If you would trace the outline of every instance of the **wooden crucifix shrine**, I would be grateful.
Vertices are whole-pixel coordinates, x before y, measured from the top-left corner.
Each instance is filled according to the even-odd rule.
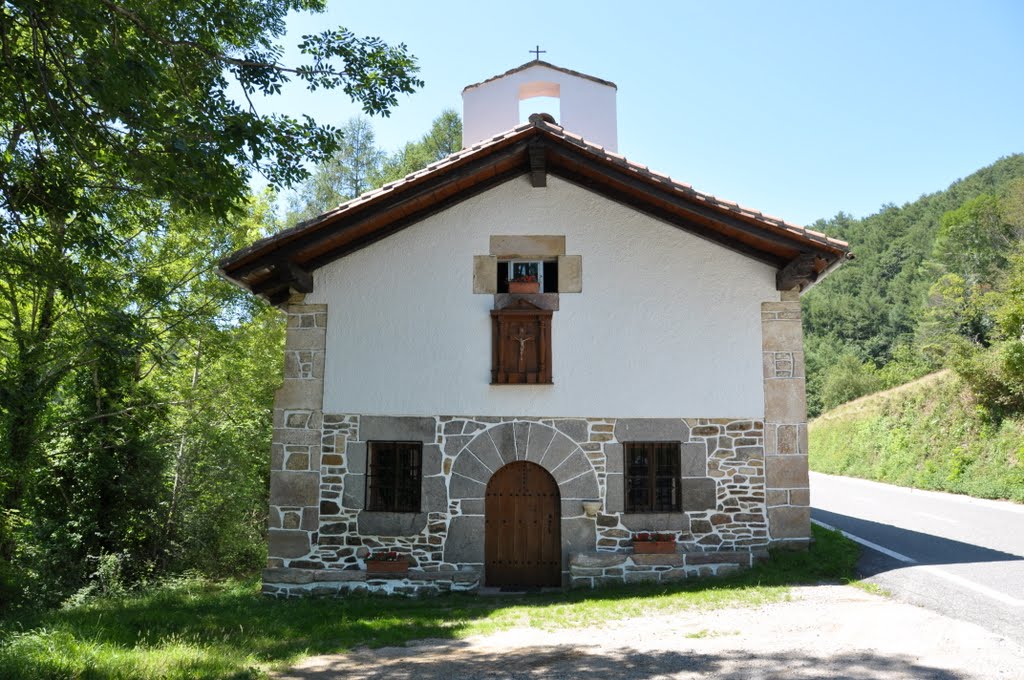
[[[542,309],[522,298],[505,307],[491,311],[492,325],[492,384],[552,384],[551,357],[551,331],[552,311]]]

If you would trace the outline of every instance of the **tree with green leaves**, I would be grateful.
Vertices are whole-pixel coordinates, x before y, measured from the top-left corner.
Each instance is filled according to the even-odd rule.
[[[406,176],[461,149],[462,124],[458,113],[448,108],[433,121],[430,129],[418,140],[408,142],[402,149],[389,156],[377,146],[374,131],[369,120],[363,117],[352,118],[342,129],[345,141],[330,158],[315,165],[310,176],[290,199],[285,221],[290,224],[313,218],[365,192]]]
[[[995,276],[1006,266],[1006,254],[1012,246],[1014,234],[1013,229],[1004,219],[999,199],[991,194],[982,194],[943,215],[933,250],[933,256],[946,270],[962,277],[969,285],[994,283]]]
[[[433,121],[430,130],[418,140],[409,142],[399,151],[393,155],[384,163],[378,178],[380,184],[394,181],[419,170],[462,149],[462,122],[457,112],[451,109],[446,109]]]
[[[67,449],[67,462],[90,451],[137,467],[142,479],[155,476],[143,461],[156,444],[117,416],[129,412],[143,424],[142,410],[156,408],[160,398],[144,382],[153,367],[174,362],[174,340],[195,319],[215,308],[231,317],[232,310],[205,303],[200,281],[212,274],[212,256],[242,244],[222,218],[244,216],[250,176],[259,172],[277,187],[306,178],[305,161],[328,159],[342,141],[338,130],[310,119],[260,113],[252,98],[279,95],[291,80],[311,89],[341,89],[369,113],[387,115],[399,96],[421,85],[408,50],[337,28],[301,39],[302,64],[280,64],[287,12],[324,10],[324,0],[241,0],[213,5],[191,1],[27,0],[0,4],[0,567],[18,556],[13,534],[29,522],[25,498],[68,494],[50,452]],[[208,251],[175,270],[176,249],[189,239]],[[52,436],[60,432],[75,446],[53,449]],[[117,534],[82,520],[92,536]],[[108,494],[101,506],[116,509],[120,502]],[[245,101],[236,102],[229,93],[235,85]]]
[[[309,178],[303,182],[291,200],[286,222],[293,223],[312,218],[379,185],[378,180],[385,155],[376,145],[375,134],[371,123],[366,117],[353,117],[342,128],[343,140],[338,149],[328,158],[315,166]]]

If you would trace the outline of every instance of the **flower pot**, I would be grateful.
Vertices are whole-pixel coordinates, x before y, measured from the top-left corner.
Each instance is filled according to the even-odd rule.
[[[407,574],[409,566],[408,560],[403,559],[393,561],[377,560],[369,560],[365,562],[367,574],[396,576],[397,575],[403,576]]]
[[[676,552],[676,541],[633,541],[634,554],[672,554]]]
[[[520,294],[532,294],[539,293],[540,286],[539,282],[523,282],[511,281],[508,283],[509,293]]]

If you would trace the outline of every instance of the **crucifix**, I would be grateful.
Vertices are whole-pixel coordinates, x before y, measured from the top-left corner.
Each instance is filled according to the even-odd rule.
[[[524,358],[525,346],[526,342],[533,340],[533,336],[526,335],[525,331],[523,326],[519,326],[516,335],[511,338],[519,343],[518,369],[521,373],[526,370]]]
[[[530,50],[529,52],[535,54],[535,60],[539,60],[540,58],[540,54],[545,53],[546,53],[546,50],[541,50],[540,51],[539,46],[538,44],[534,50]]]

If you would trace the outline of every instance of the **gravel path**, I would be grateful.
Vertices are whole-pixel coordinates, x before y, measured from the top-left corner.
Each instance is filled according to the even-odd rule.
[[[598,628],[546,631],[526,627],[462,640],[426,640],[402,648],[361,649],[349,654],[313,657],[279,676],[280,680],[324,680],[336,678],[406,680],[453,680],[459,678],[576,678],[620,680],[707,677],[756,680],[810,678],[889,679],[1024,679],[1024,648],[977,626],[846,586],[795,587],[790,601],[754,608],[734,608],[614,621]]]

